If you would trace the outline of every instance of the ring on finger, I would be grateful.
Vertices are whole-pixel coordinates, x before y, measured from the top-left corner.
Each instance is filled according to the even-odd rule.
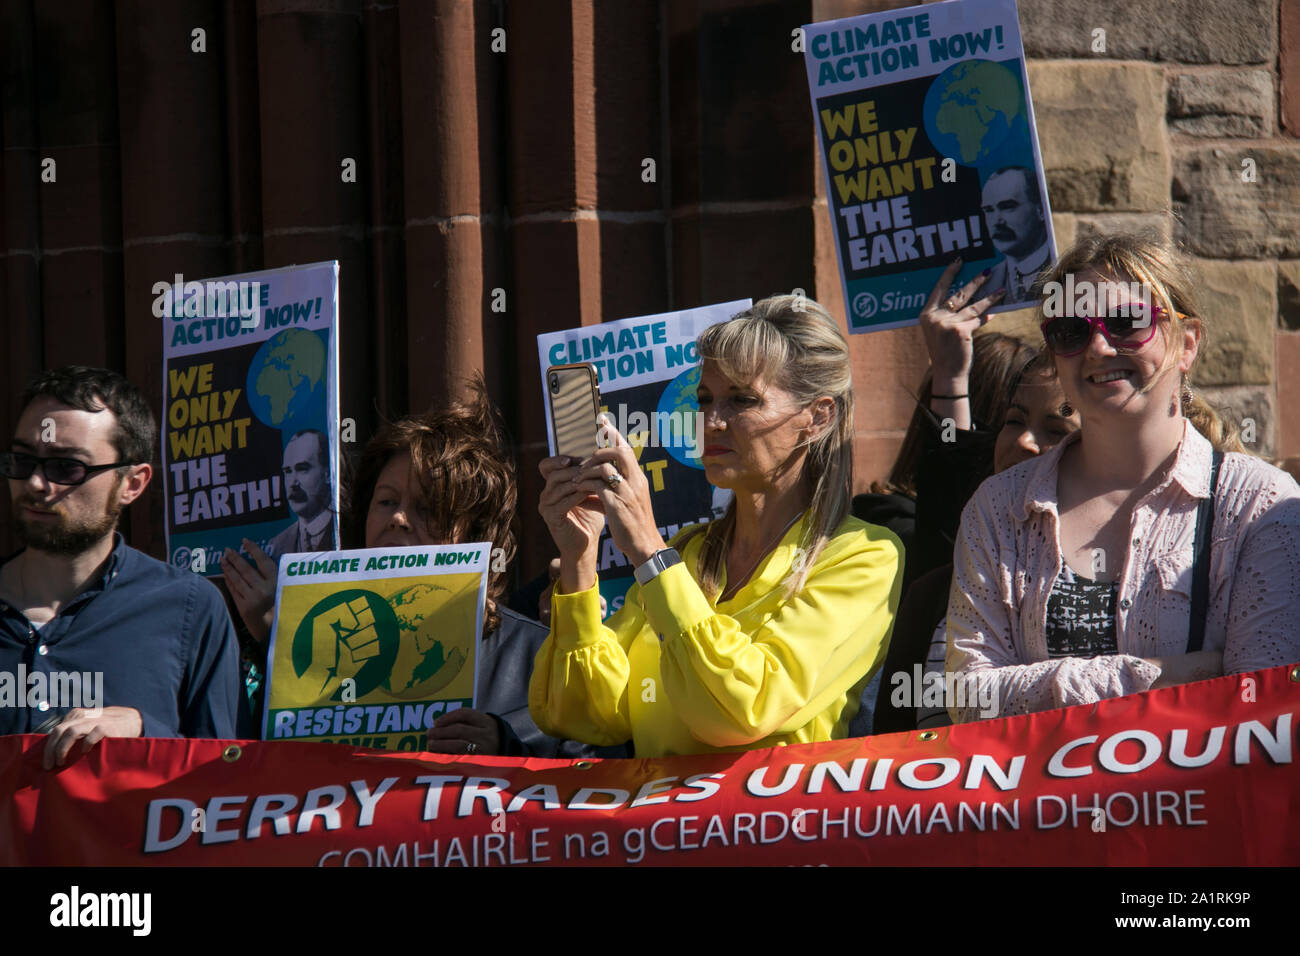
[[[956,296],[950,296],[945,303],[946,310],[953,312],[957,311],[960,306],[960,304]]]
[[[477,751],[477,744],[474,742],[468,742],[466,746],[466,753],[472,755]]]
[[[624,481],[624,477],[615,467],[613,472],[602,476],[610,488],[616,488]]]

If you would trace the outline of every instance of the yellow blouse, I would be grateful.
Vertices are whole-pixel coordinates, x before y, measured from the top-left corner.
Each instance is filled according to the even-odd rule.
[[[704,536],[696,533],[682,550],[683,563],[664,570],[643,588],[633,584],[621,609],[602,625],[597,587],[576,594],[552,594],[552,630],[538,652],[529,688],[529,710],[542,732],[599,745],[617,745],[632,739],[638,757],[749,749],[842,738],[858,709],[862,689],[884,660],[900,597],[903,550],[891,531],[848,516],[818,557],[800,593],[781,601],[783,580],[792,566],[809,517],[805,513],[732,599],[716,604],[701,591],[695,573]]]

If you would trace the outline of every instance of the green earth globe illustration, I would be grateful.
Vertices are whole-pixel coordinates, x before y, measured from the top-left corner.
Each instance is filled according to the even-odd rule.
[[[259,348],[250,365],[246,382],[246,394],[253,412],[260,421],[272,427],[285,430],[296,430],[303,419],[314,420],[324,403],[320,393],[326,378],[326,345],[317,333],[301,329],[287,329],[270,338]]]
[[[400,632],[398,649],[386,687],[393,696],[405,699],[426,698],[439,691],[455,678],[467,661],[467,652],[471,649],[473,618],[462,622],[469,626],[458,630],[446,616],[429,621],[427,614],[441,603],[433,596],[438,592],[448,592],[445,587],[424,582],[401,589],[388,597],[389,603],[395,613]]]
[[[996,62],[984,60],[967,60],[954,65],[936,78],[926,94],[923,113],[926,132],[932,144],[945,155],[967,166],[983,166],[1013,162],[1015,158],[1001,155],[1009,139],[1017,146],[1027,146],[1028,125],[1018,78],[1010,69]]]
[[[704,469],[699,457],[702,447],[702,431],[696,395],[700,381],[701,367],[697,364],[683,372],[669,382],[661,396],[658,406],[660,433],[657,438],[673,458],[682,464],[697,469]]]

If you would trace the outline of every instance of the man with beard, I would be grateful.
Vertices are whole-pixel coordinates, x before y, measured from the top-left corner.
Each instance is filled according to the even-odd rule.
[[[277,534],[269,543],[268,553],[276,559],[283,554],[332,550],[336,547],[334,532],[334,513],[331,507],[331,490],[328,441],[323,432],[311,429],[295,433],[285,446],[283,458],[283,481],[290,508],[298,518],[297,522]]]
[[[981,288],[993,292],[1004,287],[1007,293],[1000,304],[1007,305],[1030,301],[1029,290],[1037,273],[1048,264],[1049,252],[1047,222],[1039,196],[1037,180],[1031,169],[1011,165],[995,171],[985,182],[982,194],[982,207],[991,242],[1005,258],[996,265]]]
[[[43,373],[23,394],[21,414],[8,450],[0,453],[0,474],[8,479],[14,529],[26,548],[0,565],[0,676],[17,689],[16,698],[0,708],[0,734],[49,732],[44,766],[62,765],[75,744],[85,753],[102,737],[233,737],[240,690],[236,636],[219,590],[199,575],[164,564],[126,545],[116,528],[121,509],[142,495],[151,479],[155,421],[143,394],[116,371],[72,366]],[[94,675],[102,690],[93,700],[69,700],[56,690],[70,686],[60,675]]]

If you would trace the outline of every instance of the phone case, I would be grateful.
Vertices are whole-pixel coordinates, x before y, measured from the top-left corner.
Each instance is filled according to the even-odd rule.
[[[589,457],[597,450],[598,417],[601,403],[596,370],[589,364],[550,366],[546,372],[547,386],[550,392],[552,422],[556,443],[556,454],[582,459]]]

